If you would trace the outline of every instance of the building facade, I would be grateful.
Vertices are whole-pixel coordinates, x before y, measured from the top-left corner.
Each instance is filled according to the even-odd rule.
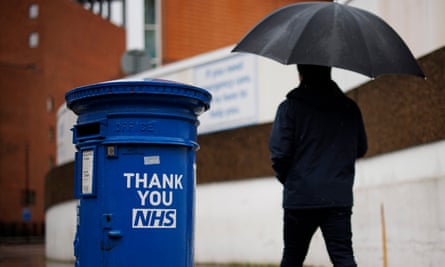
[[[64,93],[72,88],[86,84],[122,77],[120,58],[125,50],[125,30],[90,12],[74,1],[27,0],[25,1],[1,1],[0,8],[0,85],[2,95],[0,102],[0,241],[19,236],[43,236],[44,222],[45,178],[48,172],[56,166],[56,117],[57,109],[64,101]]]
[[[61,172],[56,166],[56,110],[64,101],[64,93],[72,88],[91,83],[120,78],[124,75],[121,69],[121,58],[126,49],[124,28],[110,22],[112,4],[118,3],[124,11],[119,23],[124,26],[135,11],[127,9],[125,1],[98,2],[80,1],[67,1],[32,0],[18,3],[2,2],[0,8],[0,30],[3,37],[0,42],[0,83],[3,95],[0,105],[1,116],[0,191],[0,236],[41,235],[43,231],[45,208],[51,205],[54,199],[72,198],[71,188],[63,185],[68,182],[52,181],[53,173]],[[298,1],[286,0],[258,2],[254,0],[238,1],[234,0],[214,1],[204,4],[200,1],[158,0],[138,1],[143,4],[144,31],[139,34],[144,36],[144,49],[155,61],[154,66],[173,62],[234,43],[257,21],[266,14],[281,6]]]

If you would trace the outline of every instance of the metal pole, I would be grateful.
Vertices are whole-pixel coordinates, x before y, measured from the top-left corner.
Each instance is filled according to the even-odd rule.
[[[382,235],[383,253],[383,267],[388,267],[387,250],[387,244],[386,229],[384,211],[384,207],[383,202],[380,207],[381,219],[382,231]]]
[[[25,206],[29,205],[29,142],[27,141],[25,145],[25,202]]]
[[[122,0],[122,19],[123,17],[122,24],[123,28],[126,28],[126,0]]]
[[[25,209],[29,209],[30,203],[31,194],[30,193],[30,189],[29,164],[29,141],[27,141],[25,145],[25,184],[24,203]],[[30,241],[29,224],[30,223],[28,219],[25,219],[25,228],[26,226],[25,235],[27,243],[31,242]]]
[[[111,0],[107,0],[107,20],[110,21],[111,19]]]

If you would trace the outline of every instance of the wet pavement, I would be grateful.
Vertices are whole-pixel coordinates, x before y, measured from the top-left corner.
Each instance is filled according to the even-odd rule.
[[[47,261],[45,257],[45,248],[44,244],[34,244],[8,245],[0,244],[0,267],[73,267],[73,263]],[[207,265],[196,265],[196,267],[244,267],[255,267],[253,266],[261,267],[258,265],[244,265],[240,264],[232,265],[226,265],[211,264]]]
[[[45,249],[44,244],[36,244],[6,245],[0,244],[0,267],[73,267],[73,263],[55,262],[47,261],[45,257]]]
[[[47,267],[45,261],[44,246],[43,244],[11,245],[4,245],[0,244],[0,267]]]

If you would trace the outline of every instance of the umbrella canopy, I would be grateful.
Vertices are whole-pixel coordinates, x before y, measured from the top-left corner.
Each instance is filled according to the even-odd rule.
[[[416,60],[400,36],[385,22],[377,16],[364,10],[337,3],[325,2],[307,2],[303,3],[293,4],[277,10],[268,15],[253,28],[246,35],[235,47],[232,51],[247,52],[270,58],[284,64],[309,64],[336,67],[354,71],[370,77],[375,77],[385,74],[410,74],[425,77]]]

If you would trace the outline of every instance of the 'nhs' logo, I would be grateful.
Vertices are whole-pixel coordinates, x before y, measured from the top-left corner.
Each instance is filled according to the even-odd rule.
[[[132,209],[132,228],[176,228],[176,209]]]

